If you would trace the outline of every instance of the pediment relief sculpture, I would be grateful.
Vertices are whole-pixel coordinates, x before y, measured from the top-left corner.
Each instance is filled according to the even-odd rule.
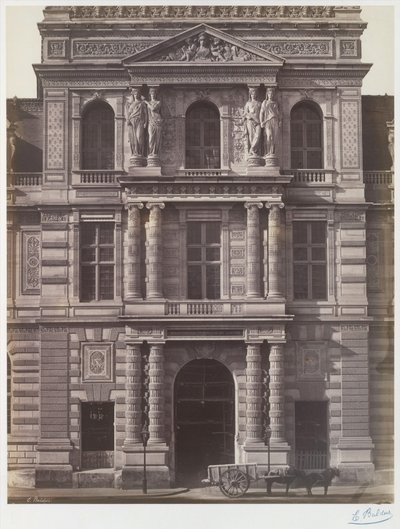
[[[219,38],[202,33],[201,35],[186,39],[183,45],[180,45],[168,52],[168,54],[160,55],[158,60],[174,61],[184,61],[188,62],[195,61],[220,62],[237,61],[256,61],[263,60],[262,58],[241,48],[236,45],[227,42]],[[157,60],[155,56],[153,60]]]

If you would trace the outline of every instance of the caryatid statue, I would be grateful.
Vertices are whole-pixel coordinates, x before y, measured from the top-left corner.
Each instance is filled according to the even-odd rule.
[[[157,99],[157,89],[152,86],[149,90],[149,101],[145,101],[148,111],[148,158],[158,158],[160,153],[162,132],[161,101]]]
[[[140,94],[140,89],[134,87],[131,92],[132,96],[126,106],[126,117],[128,125],[129,139],[132,157],[144,157],[145,151],[145,130],[148,124],[148,113],[146,104]]]
[[[244,119],[246,123],[246,129],[248,152],[249,156],[259,156],[260,152],[261,129],[260,116],[261,103],[256,98],[257,92],[256,88],[252,87],[249,90],[249,99],[246,103],[244,109]]]
[[[265,152],[266,158],[275,158],[281,119],[280,110],[278,104],[275,100],[275,92],[274,88],[270,87],[266,89],[266,98],[261,105],[260,118],[261,126],[265,131]]]

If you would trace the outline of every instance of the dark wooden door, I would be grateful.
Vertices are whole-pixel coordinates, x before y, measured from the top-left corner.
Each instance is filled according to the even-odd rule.
[[[82,435],[82,468],[86,469],[93,468],[109,468],[114,466],[114,402],[82,402],[81,413]]]

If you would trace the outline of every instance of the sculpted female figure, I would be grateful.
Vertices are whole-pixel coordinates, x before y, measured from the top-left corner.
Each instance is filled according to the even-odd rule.
[[[278,137],[280,122],[280,111],[277,102],[274,100],[275,92],[273,88],[267,88],[266,93],[266,99],[262,102],[260,115],[261,127],[265,129],[265,137],[266,155],[275,155]]]
[[[150,88],[149,93],[150,101],[145,101],[148,109],[148,127],[149,143],[148,156],[158,156],[160,152],[161,143],[162,127],[161,106],[161,102],[157,98],[157,88]]]
[[[244,110],[244,119],[246,122],[246,128],[248,148],[248,154],[254,156],[259,156],[259,151],[261,134],[260,113],[261,103],[256,100],[256,94],[257,92],[255,88],[249,88],[249,99],[245,105]]]
[[[148,121],[147,109],[146,104],[140,96],[140,90],[136,88],[132,88],[132,98],[127,104],[127,110],[126,110],[129,134],[129,141],[131,149],[131,154],[134,156],[144,156],[145,142],[145,131]]]

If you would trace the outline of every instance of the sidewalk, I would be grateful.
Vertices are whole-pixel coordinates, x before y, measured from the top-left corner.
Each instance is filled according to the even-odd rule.
[[[150,489],[146,495],[140,490],[126,490],[106,488],[33,489],[9,488],[9,503],[205,503],[307,503],[389,503],[393,502],[394,485],[346,485],[336,486],[332,485],[329,489],[327,497],[323,495],[323,489],[319,487],[313,488],[313,495],[308,497],[304,488],[290,489],[288,497],[282,488],[274,488],[271,496],[267,496],[262,488],[250,488],[243,497],[236,499],[226,498],[220,491],[218,487],[212,487],[189,489],[185,488],[163,489]]]

